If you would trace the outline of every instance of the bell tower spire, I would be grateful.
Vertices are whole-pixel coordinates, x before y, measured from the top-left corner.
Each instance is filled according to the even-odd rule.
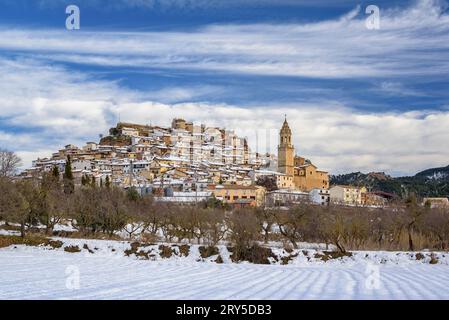
[[[285,115],[284,122],[280,131],[280,139],[278,149],[278,170],[283,173],[293,176],[294,172],[294,148],[292,144],[291,135],[292,137],[292,132],[287,121],[287,116]]]

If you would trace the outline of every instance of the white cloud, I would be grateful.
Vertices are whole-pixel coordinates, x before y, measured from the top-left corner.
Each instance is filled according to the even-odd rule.
[[[119,113],[122,120],[167,125],[175,115],[204,124],[223,126],[249,136],[261,129],[278,130],[286,112],[292,128],[297,152],[311,159],[320,167],[335,173],[357,170],[365,171],[382,170],[392,173],[412,173],[428,167],[447,165],[449,150],[443,147],[449,134],[449,111],[394,112],[379,114],[359,111],[337,102],[308,103],[247,106],[206,103],[176,103],[199,98],[220,89],[208,86],[192,88],[173,87],[150,93],[145,93],[123,88],[117,82],[100,80],[88,73],[70,71],[53,62],[64,61],[112,66],[182,68],[258,74],[290,75],[329,78],[412,75],[447,75],[449,68],[449,18],[428,1],[421,1],[418,5],[405,11],[382,13],[382,30],[366,30],[362,19],[354,19],[354,12],[339,20],[300,25],[239,25],[211,26],[192,32],[152,32],[142,33],[88,32],[74,33],[44,30],[0,30],[0,49],[22,52],[23,59],[0,58],[0,146],[16,150],[29,163],[34,154],[41,156],[69,143],[80,145],[87,140],[95,140],[99,133],[106,133],[109,127],[114,125]],[[397,79],[380,86],[385,90],[402,90]],[[270,143],[273,152],[278,141]],[[264,134],[259,132],[259,137],[262,141]],[[254,148],[254,138],[249,141]]]
[[[3,94],[0,103],[0,119],[7,119],[7,125],[22,128],[14,131],[0,130],[0,146],[18,151],[29,167],[31,158],[48,154],[69,143],[80,145],[89,140],[96,140],[99,133],[105,133],[115,122],[119,113],[123,121],[169,125],[172,118],[177,116],[214,126],[224,126],[250,138],[250,144],[254,150],[256,132],[261,143],[267,134],[271,134],[270,148],[274,152],[277,146],[276,133],[283,121],[283,115],[287,113],[294,135],[294,142],[298,153],[309,158],[319,166],[334,173],[358,170],[366,171],[383,170],[392,173],[412,173],[428,167],[445,165],[449,156],[449,149],[443,147],[449,135],[449,111],[394,112],[381,114],[361,112],[335,102],[324,101],[320,104],[296,104],[262,105],[249,107],[233,105],[204,103],[182,103],[168,104],[146,99],[139,94],[120,87],[116,83],[92,79],[89,75],[73,74],[60,67],[45,67],[31,62],[2,60],[0,64],[0,90]],[[266,152],[263,142],[257,151]]]
[[[174,9],[189,9],[193,10],[200,9],[212,9],[217,8],[219,9],[231,7],[244,7],[248,6],[252,7],[267,6],[311,6],[309,5],[318,6],[342,6],[340,5],[351,3],[351,0],[332,0],[331,2],[328,0],[314,0],[312,5],[309,0],[224,0],[140,0],[116,0],[112,1],[108,0],[78,0],[77,4],[81,6],[93,7],[107,9],[139,8],[153,10],[157,9],[161,10]],[[61,3],[68,3],[71,1],[65,0],[39,0],[38,3],[44,7],[51,7]],[[13,0],[17,2],[21,0]]]
[[[398,82],[390,81],[382,81],[379,86],[379,90],[390,95],[397,96],[424,96],[425,94],[416,90],[413,90],[405,87],[402,83]]]
[[[358,170],[364,171],[381,170],[396,174],[410,174],[422,169],[434,166],[447,165],[449,150],[442,148],[449,133],[449,112],[435,112],[431,111],[377,114],[363,113],[330,102],[319,106],[302,104],[284,105],[280,108],[273,106],[264,106],[249,108],[228,105],[188,104],[169,105],[145,102],[120,105],[120,109],[128,121],[153,122],[158,118],[160,122],[168,125],[172,117],[179,116],[205,123],[225,126],[245,135],[252,135],[250,142],[253,149],[255,148],[255,132],[258,131],[259,139],[268,133],[272,138],[270,144],[274,153],[278,142],[273,140],[273,132],[277,133],[282,123],[284,113],[288,114],[289,121],[294,134],[294,141],[297,153],[310,158],[321,167],[336,173]],[[264,145],[258,151],[265,152]]]
[[[106,32],[88,31],[88,27],[78,32],[70,32],[63,30],[28,30],[0,28],[0,48],[51,60],[108,66],[207,70],[264,75],[277,75],[328,78],[378,77],[437,75],[444,76],[449,72],[449,15],[444,12],[438,1],[422,0],[412,7],[386,10],[381,10],[381,30],[368,30],[365,26],[366,15],[359,13],[359,6],[339,19],[303,24],[276,24],[214,25],[187,32]]]

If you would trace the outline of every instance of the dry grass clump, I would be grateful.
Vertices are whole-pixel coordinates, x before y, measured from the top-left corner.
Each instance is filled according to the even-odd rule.
[[[190,246],[186,244],[187,245],[180,245],[179,247],[179,251],[182,257],[183,256],[187,257],[189,255],[190,251]]]
[[[294,258],[298,256],[297,252],[296,254],[290,254],[287,256],[281,257],[281,263],[282,265],[286,265],[289,264],[290,261]]]
[[[431,255],[431,261],[430,259],[429,264],[438,264],[438,258],[433,252]]]
[[[326,262],[327,261],[333,259],[337,259],[345,257],[352,257],[353,254],[350,252],[330,251],[323,251],[323,253],[315,253],[314,258],[319,259]]]
[[[251,247],[233,248],[233,252],[230,259],[234,262],[247,261],[256,264],[270,264],[269,258],[273,258],[276,261],[278,261],[278,257],[274,254],[270,248],[266,248],[258,245],[259,244],[253,244]]]
[[[161,245],[159,246],[159,250],[161,258],[167,259],[171,257],[172,256],[174,252],[173,251],[169,246]]]
[[[207,258],[212,256],[217,255],[219,254],[219,250],[217,247],[213,246],[200,246],[199,249],[200,254],[202,258]]]
[[[416,253],[415,257],[417,261],[418,260],[421,260],[425,258],[425,256],[421,253]]]
[[[0,229],[6,230],[7,231],[20,231],[20,226],[16,226],[8,224],[3,224],[5,225],[0,225]]]
[[[62,247],[63,246],[63,242],[58,240],[50,240],[48,243],[48,245],[52,247],[54,249],[58,249]]]
[[[72,253],[76,253],[81,252],[81,249],[76,245],[72,245],[70,246],[64,247],[64,251],[67,252]]]
[[[1,235],[0,238],[0,248],[7,247],[13,245],[20,245],[35,246],[46,245],[51,241],[47,238],[37,235],[32,235],[30,234],[23,238],[19,236],[5,236]]]

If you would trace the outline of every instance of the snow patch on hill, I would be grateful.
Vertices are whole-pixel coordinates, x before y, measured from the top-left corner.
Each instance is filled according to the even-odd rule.
[[[449,176],[448,173],[444,172],[435,172],[431,175],[426,176],[427,179],[432,180],[444,180]]]

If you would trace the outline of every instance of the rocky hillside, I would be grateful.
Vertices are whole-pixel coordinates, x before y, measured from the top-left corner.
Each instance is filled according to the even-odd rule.
[[[425,170],[413,176],[392,178],[384,173],[370,173],[366,174],[359,172],[337,175],[332,175],[330,178],[331,185],[341,184],[361,186],[365,186],[372,191],[382,191],[392,193],[402,198],[407,197],[412,191],[420,197],[434,197],[449,196],[449,166],[445,167],[435,168]]]
[[[449,180],[449,166],[445,167],[435,168],[425,170],[415,175],[418,177],[427,178],[425,179],[436,180],[445,181]]]

